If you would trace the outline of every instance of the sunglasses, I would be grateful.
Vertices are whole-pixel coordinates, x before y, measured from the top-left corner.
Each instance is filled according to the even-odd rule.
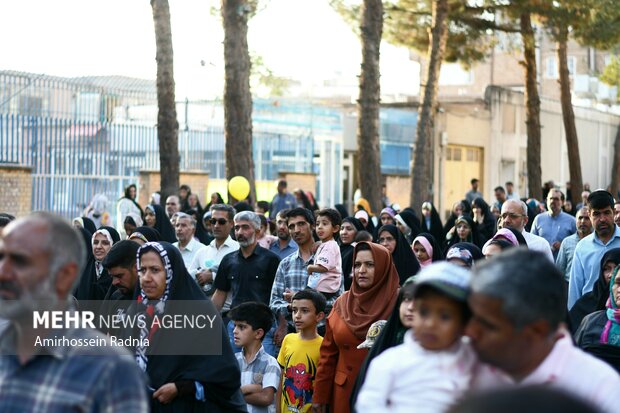
[[[217,218],[213,218],[209,220],[212,225],[214,225],[218,224],[222,226],[227,224],[228,221],[226,219],[222,218],[216,219]]]

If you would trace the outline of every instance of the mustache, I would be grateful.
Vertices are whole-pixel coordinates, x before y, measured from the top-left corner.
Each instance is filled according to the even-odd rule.
[[[5,281],[0,281],[0,290],[9,291],[18,295],[21,293],[21,289],[13,282]]]

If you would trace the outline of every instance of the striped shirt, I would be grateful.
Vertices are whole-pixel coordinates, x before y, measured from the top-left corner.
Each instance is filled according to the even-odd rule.
[[[23,413],[31,412],[62,413],[71,411],[90,412],[149,412],[149,403],[147,399],[145,378],[130,355],[123,349],[112,347],[109,340],[99,333],[89,329],[67,329],[41,338],[59,337],[68,339],[104,341],[108,344],[96,348],[65,345],[43,345],[35,355],[24,364],[20,363],[15,351],[16,335],[15,326],[11,325],[0,333],[0,413],[18,412]]]
[[[266,407],[247,404],[248,413],[275,413],[275,393],[279,387],[280,383],[280,376],[281,370],[279,365],[275,358],[266,353],[262,345],[254,358],[248,363],[245,359],[244,354],[244,350],[235,354],[241,371],[241,386],[249,384],[260,384],[263,388],[274,387],[274,402]]]

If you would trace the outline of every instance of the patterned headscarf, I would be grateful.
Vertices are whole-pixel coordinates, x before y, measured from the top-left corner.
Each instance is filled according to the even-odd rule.
[[[154,304],[147,296],[142,288],[137,300],[139,304],[146,306],[145,313],[148,321],[144,323],[140,331],[140,343],[148,342],[157,329],[157,324],[153,326],[152,321],[155,315],[161,316],[164,312],[166,302],[169,296],[173,272],[172,266],[167,252],[163,246],[157,242],[148,242],[141,247],[137,253],[137,261],[138,269],[141,269],[140,259],[143,254],[152,250],[159,255],[163,264],[166,275],[166,286],[163,295]],[[135,358],[140,368],[145,372],[148,362],[148,357],[146,356],[147,346],[140,344],[136,349]]]
[[[612,274],[609,285],[609,297],[606,304],[607,309],[606,310],[607,320],[600,338],[600,343],[609,345],[620,346],[620,310],[613,294],[613,287],[620,268],[620,266],[616,266]]]

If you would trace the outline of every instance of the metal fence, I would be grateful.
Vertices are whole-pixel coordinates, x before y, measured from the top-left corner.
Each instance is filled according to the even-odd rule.
[[[147,126],[81,121],[9,114],[0,115],[0,163],[19,164],[32,167],[33,189],[32,208],[52,211],[68,217],[77,216],[96,193],[104,193],[111,202],[121,196],[126,185],[136,182],[140,170],[159,170],[159,154],[156,128]],[[311,172],[314,149],[312,136],[290,136],[258,131],[254,136],[254,155],[256,162],[256,179],[276,180],[279,171]],[[181,131],[179,137],[179,148],[182,170],[197,170],[207,172],[215,179],[225,178],[224,136],[222,128],[214,128],[204,131]]]

